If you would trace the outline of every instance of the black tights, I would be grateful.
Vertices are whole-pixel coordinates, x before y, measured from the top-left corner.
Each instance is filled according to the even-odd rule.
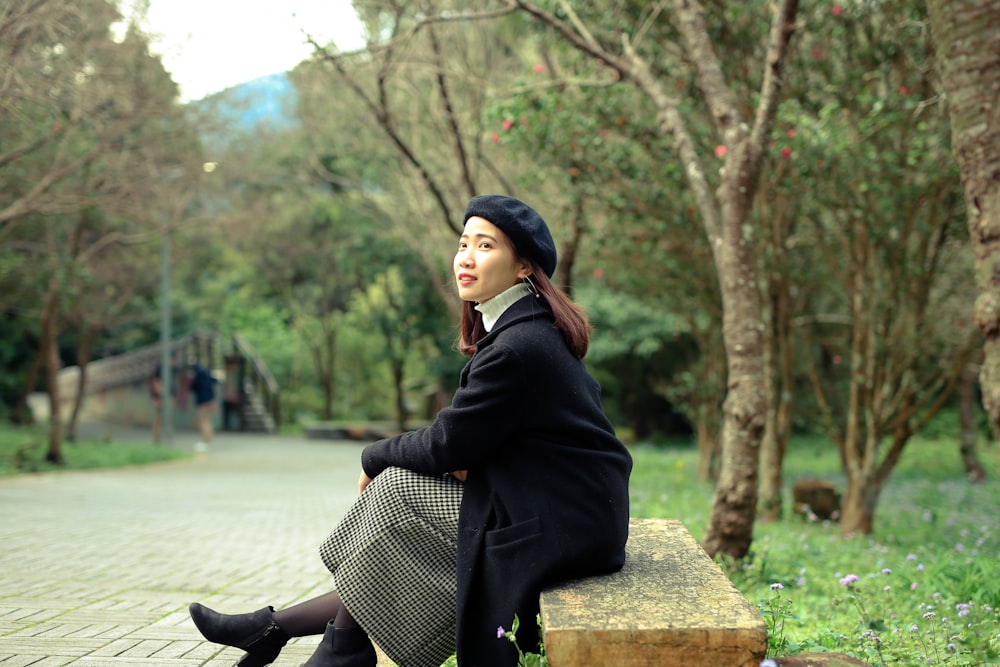
[[[273,613],[273,621],[290,636],[295,637],[324,634],[328,623],[332,620],[336,628],[355,628],[359,627],[344,605],[339,595],[335,590]]]

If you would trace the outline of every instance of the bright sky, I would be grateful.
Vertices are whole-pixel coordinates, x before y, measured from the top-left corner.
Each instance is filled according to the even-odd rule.
[[[362,28],[350,0],[282,0],[250,3],[246,0],[151,0],[145,30],[153,36],[151,50],[161,55],[165,67],[180,86],[182,101],[195,100],[237,84],[263,76],[289,70],[310,55],[311,47],[305,43],[304,30],[323,43],[332,40],[341,51],[353,50],[364,46]],[[124,15],[128,16],[132,0],[121,0]]]

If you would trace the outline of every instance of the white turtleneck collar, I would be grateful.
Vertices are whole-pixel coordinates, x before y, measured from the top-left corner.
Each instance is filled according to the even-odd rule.
[[[530,294],[531,290],[524,282],[520,282],[509,288],[485,302],[477,304],[474,308],[482,314],[483,318],[483,325],[487,332],[491,331],[493,327],[506,309],[518,300]]]

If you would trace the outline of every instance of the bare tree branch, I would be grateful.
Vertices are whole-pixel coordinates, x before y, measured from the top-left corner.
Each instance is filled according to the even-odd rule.
[[[710,40],[704,18],[704,9],[697,0],[675,0],[675,5],[681,37],[685,44],[689,60],[696,71],[699,85],[704,95],[719,135],[727,146],[733,146],[738,142],[740,121],[737,102],[724,76],[718,57]]]
[[[799,0],[779,0],[771,26],[763,81],[761,85],[760,100],[754,121],[751,139],[751,146],[757,160],[764,154],[766,143],[771,134],[784,83],[784,72],[788,57],[788,49],[794,30]]]
[[[452,220],[451,209],[443,192],[434,177],[397,130],[392,119],[385,84],[388,58],[383,62],[382,71],[379,75],[379,96],[377,102],[364,90],[345,66],[341,54],[331,53],[311,39],[310,43],[323,60],[332,64],[350,88],[373,114],[392,143],[403,156],[417,171],[434,199],[447,227],[457,234],[461,234],[461,228]],[[385,52],[391,55],[391,49]]]
[[[537,20],[555,30],[576,49],[600,61],[615,71],[621,79],[629,78],[632,74],[630,61],[609,52],[590,38],[585,37],[572,27],[553,14],[531,3],[520,0],[509,0],[511,8],[526,12]]]
[[[596,50],[600,48],[597,42],[580,19],[575,11],[567,0],[559,0],[559,6],[567,15],[571,23],[581,37]]]
[[[455,150],[462,175],[462,179],[466,186],[467,195],[471,197],[477,194],[477,189],[471,171],[460,128],[453,107],[444,71],[442,52],[435,31],[430,27],[427,32],[436,64],[436,80],[447,122],[452,134]]]

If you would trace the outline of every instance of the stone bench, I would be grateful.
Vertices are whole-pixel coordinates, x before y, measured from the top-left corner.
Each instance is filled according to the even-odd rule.
[[[616,667],[682,665],[686,667],[758,667],[767,649],[767,627],[757,610],[735,587],[679,521],[660,519],[631,519],[625,567],[617,573],[573,581],[545,590],[541,596],[541,627],[550,667],[612,666]]]

